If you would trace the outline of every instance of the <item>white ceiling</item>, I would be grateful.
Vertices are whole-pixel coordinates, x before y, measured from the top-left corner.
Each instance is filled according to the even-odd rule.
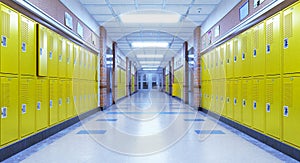
[[[128,57],[139,65],[140,61],[149,60],[156,60],[155,55],[163,54],[164,56],[163,60],[161,59],[160,67],[162,67],[175,55],[181,50],[184,41],[187,41],[192,39],[195,27],[201,25],[208,17],[215,10],[222,0],[79,0],[85,9],[86,8],[89,13],[98,23],[100,25],[106,28],[109,39],[116,42],[120,50],[124,55]],[[171,24],[126,24],[120,21],[120,15],[122,14],[151,10],[154,12],[174,12],[180,14],[181,16],[180,22]],[[169,43],[170,47],[166,49],[150,48],[136,49],[131,47],[132,41],[166,41]],[[136,58],[138,54],[149,55],[153,55],[153,58]]]

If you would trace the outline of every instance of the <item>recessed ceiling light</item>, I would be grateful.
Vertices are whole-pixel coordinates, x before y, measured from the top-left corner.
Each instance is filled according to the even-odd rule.
[[[165,23],[178,23],[180,19],[180,14],[174,13],[163,13],[159,12],[161,13],[132,13],[120,15],[120,18],[123,23],[139,23],[143,24],[144,23]]]
[[[154,71],[158,69],[156,68],[143,68],[143,70],[150,71]]]
[[[159,66],[157,65],[143,65],[140,67],[147,68],[157,68]]]
[[[142,54],[138,54],[137,56],[136,54],[137,58],[161,58],[159,59],[163,58],[163,55],[159,54],[148,54],[144,55]]]
[[[131,45],[133,48],[141,48],[154,47],[163,48],[167,48],[169,47],[169,43],[167,42],[132,42]]]
[[[141,65],[146,64],[150,64],[157,65],[161,63],[160,61],[140,61],[140,64],[143,64]]]

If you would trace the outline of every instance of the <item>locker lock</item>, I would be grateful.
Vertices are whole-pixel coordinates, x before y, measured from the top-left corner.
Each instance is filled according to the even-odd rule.
[[[257,50],[255,48],[253,52],[253,57],[256,57],[257,55]]]
[[[234,62],[237,62],[237,58],[238,57],[234,56]]]
[[[242,103],[243,105],[244,108],[246,105],[246,100],[244,98]]]
[[[253,109],[256,110],[257,106],[257,102],[255,101],[253,101]]]
[[[245,60],[245,53],[242,53],[242,60]]]
[[[284,106],[283,111],[284,109],[284,116],[287,117],[288,117],[288,115],[289,111],[288,106]]]
[[[50,108],[54,107],[53,106],[53,100],[50,100],[49,105],[50,103]]]
[[[237,99],[235,97],[234,99],[234,105],[238,104],[237,103]]]
[[[266,48],[266,52],[269,53],[270,53],[271,49],[270,44],[268,44]]]
[[[41,110],[41,102],[39,100],[37,103],[37,110]]]
[[[289,45],[288,40],[288,38],[285,38],[284,41],[284,49],[287,49]]]
[[[21,47],[22,51],[22,52],[26,52],[26,43],[24,42],[23,41],[21,46],[23,47]]]
[[[3,47],[7,47],[7,37],[5,36],[1,36],[1,43]]]
[[[2,107],[1,110],[1,118],[7,118],[7,107]]]
[[[266,106],[266,111],[268,112],[272,111],[269,109],[271,109],[270,107],[270,103],[267,103]]]
[[[26,104],[22,104],[22,109],[21,107],[22,113],[23,114],[27,113],[26,112]]]

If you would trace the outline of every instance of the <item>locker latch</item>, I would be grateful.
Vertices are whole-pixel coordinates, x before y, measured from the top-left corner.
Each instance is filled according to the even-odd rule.
[[[235,97],[234,99],[234,105],[238,104],[237,103],[237,99]]]
[[[257,102],[255,101],[253,101],[253,109],[256,110],[257,106]]]
[[[60,53],[59,57],[59,61],[62,62],[62,55]]]
[[[242,53],[242,60],[245,60],[245,53]]]
[[[230,62],[230,59],[227,59],[227,64],[231,63]]]
[[[266,111],[268,112],[272,111],[270,109],[270,103],[267,103],[266,106]]]
[[[69,98],[68,96],[66,101],[68,105],[70,102],[70,97]]]
[[[62,105],[62,98],[59,98],[59,105]]]
[[[7,107],[2,107],[1,110],[1,118],[7,118]]]
[[[41,102],[39,100],[37,103],[37,110],[41,110]]]
[[[234,62],[237,62],[237,56],[234,56]]]
[[[266,48],[266,52],[269,53],[270,53],[271,48],[269,43]]]
[[[22,109],[21,107],[22,113],[23,114],[27,113],[26,112],[26,104],[22,104]]]
[[[22,46],[21,49],[22,47],[22,52],[26,52],[26,43],[22,42]]]
[[[7,40],[6,36],[1,36],[1,43],[3,47],[7,47]]]
[[[246,100],[244,98],[242,103],[243,105],[244,108],[246,105]]]
[[[284,116],[287,117],[288,117],[288,106],[284,106],[283,110],[284,108]]]
[[[40,55],[43,55],[43,48],[40,48]]]
[[[49,59],[52,60],[53,56],[53,54],[51,50],[49,53]]]
[[[230,101],[230,98],[228,96],[227,98],[227,103],[231,102]]]
[[[288,38],[285,38],[284,41],[284,48],[287,49],[288,47]]]
[[[49,104],[50,102],[50,108],[54,107],[53,106],[53,100],[50,100]]]
[[[253,57],[256,57],[257,55],[257,50],[255,48],[253,52]]]

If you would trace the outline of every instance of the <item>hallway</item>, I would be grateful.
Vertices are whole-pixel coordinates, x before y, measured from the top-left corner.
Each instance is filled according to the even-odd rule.
[[[93,115],[70,127],[4,161],[5,162],[56,162],[122,162],[187,162],[228,162],[297,162],[285,155],[230,127],[202,113],[197,111],[164,93],[156,91],[140,91],[132,96],[123,99],[106,110]]]

